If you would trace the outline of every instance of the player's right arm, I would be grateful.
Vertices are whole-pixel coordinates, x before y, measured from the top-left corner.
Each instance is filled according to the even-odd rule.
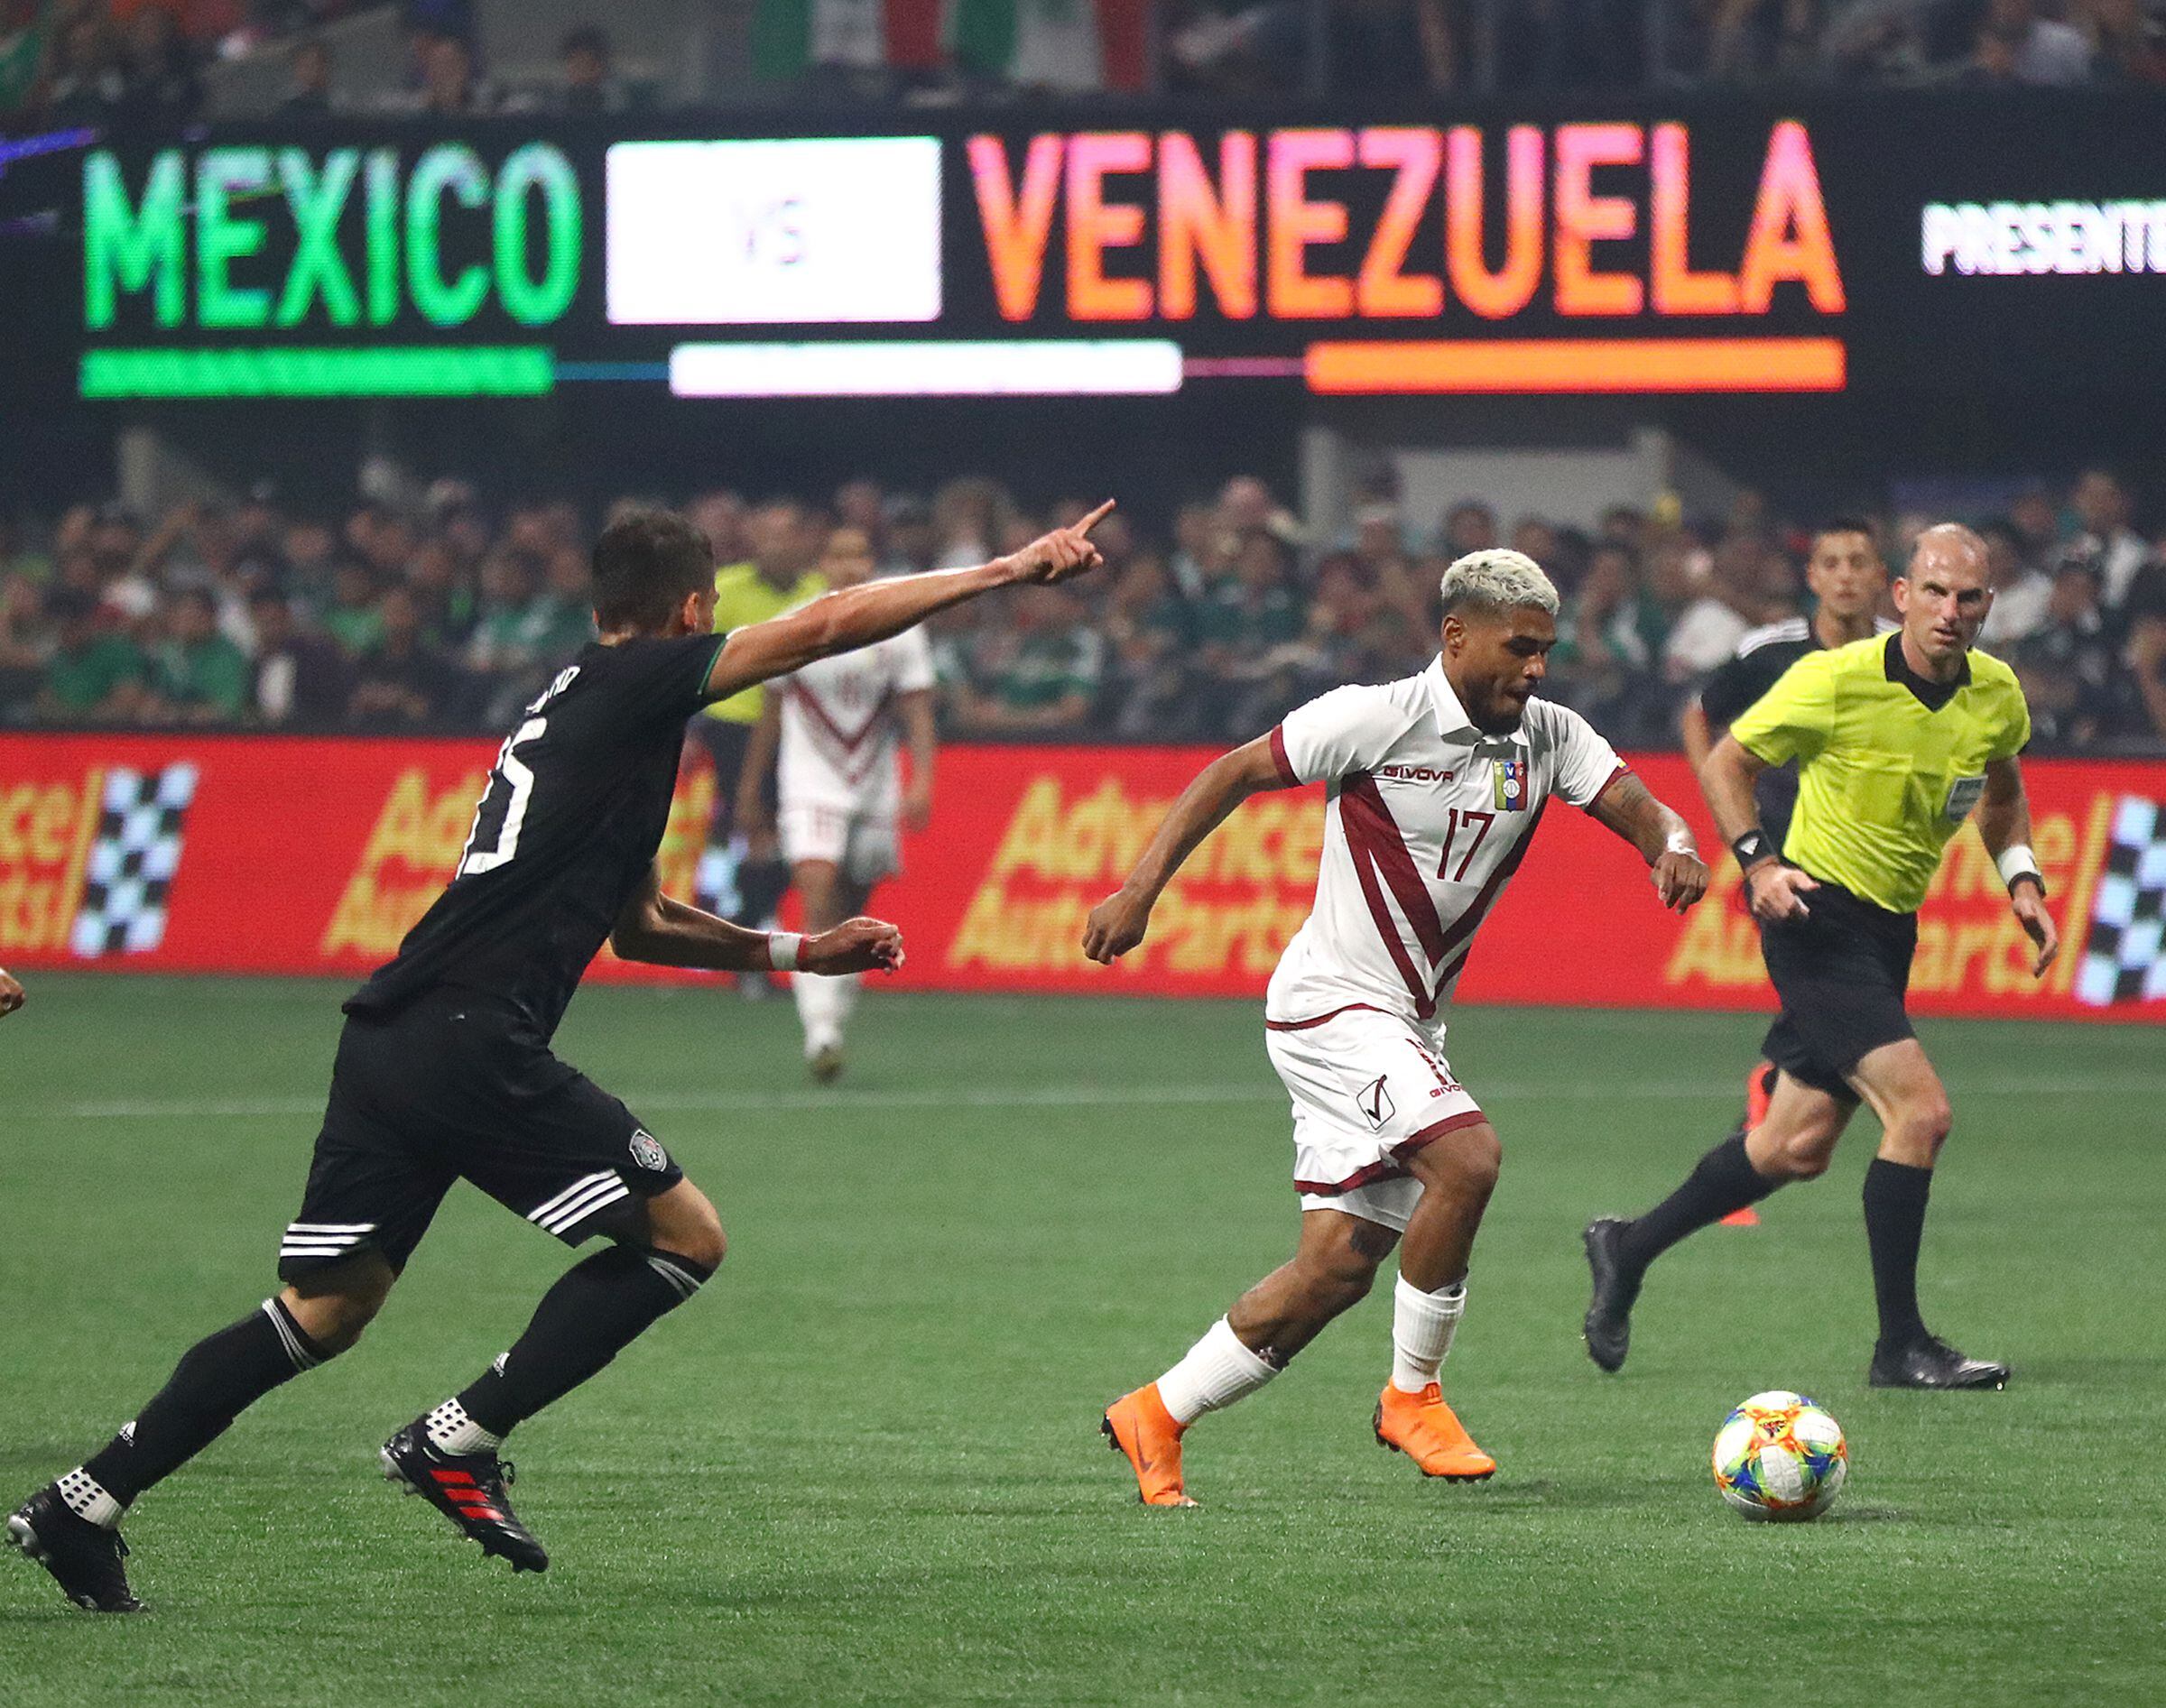
[[[936,613],[1003,587],[1028,582],[1056,584],[1099,565],[1103,559],[1087,536],[1115,506],[1110,499],[1070,527],[1053,531],[1013,554],[977,567],[877,579],[824,595],[785,614],[732,632],[714,660],[706,685],[706,698],[717,701],[826,657],[856,650],[909,630]]]
[[[1106,965],[1143,941],[1152,910],[1164,888],[1201,842],[1254,793],[1295,786],[1296,782],[1276,755],[1273,732],[1221,756],[1195,778],[1177,799],[1120,891],[1091,910],[1083,938],[1084,953],[1093,961]]]
[[[770,934],[743,928],[663,893],[658,868],[651,867],[646,880],[624,908],[612,931],[611,945],[621,959],[653,965],[709,971],[775,971]],[[904,963],[902,933],[895,925],[859,917],[801,939],[794,971],[826,975],[897,969]]]
[[[4,969],[0,969],[0,1018],[11,1013],[22,1006],[25,998],[23,985]]]
[[[781,695],[770,690],[767,694],[740,767],[734,806],[734,823],[750,843],[760,844],[773,832],[764,793],[765,781],[774,767],[780,743],[781,723]],[[754,854],[764,854],[765,849],[755,846]]]

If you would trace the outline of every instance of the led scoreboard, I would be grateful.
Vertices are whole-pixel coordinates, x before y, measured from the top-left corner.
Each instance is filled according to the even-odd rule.
[[[69,157],[72,387],[84,398],[536,394],[586,383],[665,384],[680,397],[1162,393],[1199,386],[1295,386],[1320,395],[2134,389],[2166,380],[2166,102],[2089,93],[2077,106],[2049,97],[1948,94],[1775,106],[1736,101],[1557,115],[1499,110],[1383,111],[1199,125],[1189,110],[1086,109],[1075,124],[973,122],[967,112],[882,134],[631,134],[504,119],[447,133],[409,125],[201,133],[181,142],[86,137]]]

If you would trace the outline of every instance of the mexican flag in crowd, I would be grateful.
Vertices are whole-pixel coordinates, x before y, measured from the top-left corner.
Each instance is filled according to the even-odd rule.
[[[815,68],[930,69],[949,66],[1023,86],[1065,90],[1142,89],[1145,81],[1145,0],[756,0],[753,44],[754,72],[764,80],[791,81]]]

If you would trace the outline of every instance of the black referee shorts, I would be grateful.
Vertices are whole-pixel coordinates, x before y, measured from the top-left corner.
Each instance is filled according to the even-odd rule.
[[[351,1017],[341,1036],[322,1130],[317,1140],[301,1209],[282,1238],[278,1270],[289,1281],[371,1248],[402,1270],[453,1182],[464,1178],[542,1229],[575,1246],[592,1233],[594,1218],[634,1196],[651,1196],[677,1184],[682,1171],[625,1105],[555,1057],[525,1021],[467,992],[442,990],[428,992],[389,1018]]]
[[[1809,918],[1760,925],[1764,961],[1782,1007],[1762,1047],[1767,1059],[1798,1081],[1854,1104],[1859,1100],[1846,1078],[1864,1056],[1880,1046],[1914,1037],[1904,1000],[1918,935],[1915,915],[1892,913],[1825,880],[1804,894]]]

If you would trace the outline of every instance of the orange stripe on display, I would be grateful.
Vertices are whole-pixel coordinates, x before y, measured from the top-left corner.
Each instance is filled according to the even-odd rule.
[[[1324,394],[1798,392],[1840,392],[1847,379],[1847,351],[1840,340],[1828,338],[1649,338],[1598,339],[1325,342],[1309,346],[1304,366],[1308,389]]]

